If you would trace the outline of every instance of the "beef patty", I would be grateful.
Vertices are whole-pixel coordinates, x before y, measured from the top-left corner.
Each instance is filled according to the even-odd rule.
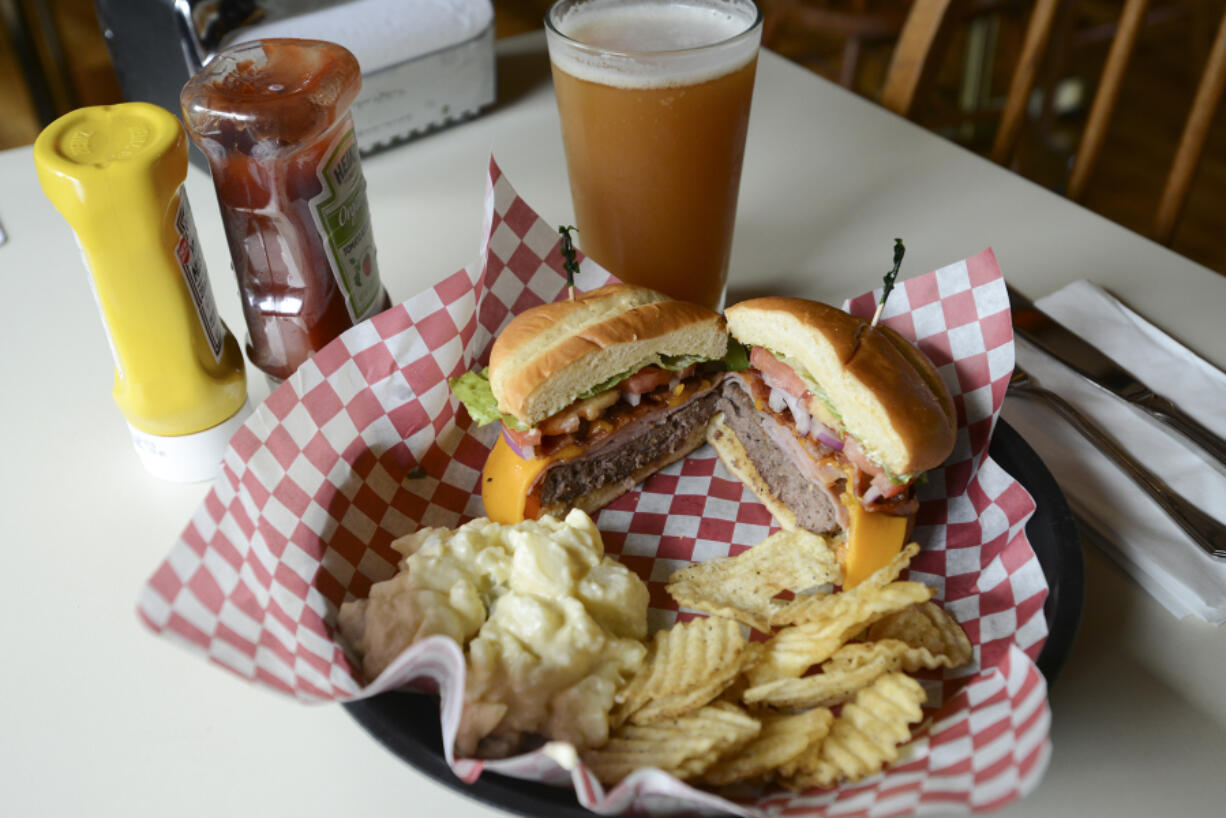
[[[775,497],[793,511],[800,526],[818,534],[839,531],[838,510],[828,492],[806,479],[787,455],[776,445],[761,424],[772,421],[755,408],[752,398],[735,378],[728,378],[724,382],[717,408],[724,413],[725,422],[737,436],[753,464]]]
[[[678,449],[698,426],[705,426],[714,413],[719,393],[718,389],[713,388],[676,407],[667,407],[639,418],[620,429],[603,445],[579,457],[552,467],[543,475],[540,496],[542,504],[546,506],[556,502],[568,503],[607,484],[626,479],[640,469],[661,460]]]

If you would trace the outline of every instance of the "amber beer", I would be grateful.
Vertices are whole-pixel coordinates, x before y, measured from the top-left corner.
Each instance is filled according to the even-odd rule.
[[[562,0],[550,10],[547,20],[550,53],[580,247],[619,278],[715,308],[721,305],[726,281],[762,18],[751,0]]]

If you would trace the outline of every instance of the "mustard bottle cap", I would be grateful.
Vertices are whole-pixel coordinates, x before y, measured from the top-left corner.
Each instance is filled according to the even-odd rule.
[[[76,110],[59,118],[41,134],[35,145],[36,159],[47,168],[69,173],[75,177],[92,174],[112,174],[125,171],[140,172],[169,153],[185,136],[179,122],[164,109],[149,103],[124,103],[119,105],[93,106]]]

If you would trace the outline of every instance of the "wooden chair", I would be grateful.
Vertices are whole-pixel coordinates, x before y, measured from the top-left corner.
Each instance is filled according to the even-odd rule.
[[[842,42],[836,79],[844,87],[854,90],[863,52],[867,46],[891,43],[897,39],[907,18],[906,2],[873,2],[869,0],[845,0],[839,2],[816,0],[759,0],[764,15],[763,42],[767,47],[779,48],[789,35],[801,34],[810,47],[789,56],[801,63],[816,55],[807,53],[814,43],[815,37]]]
[[[856,90],[862,61],[870,65],[869,75],[875,73],[877,61],[869,50],[876,46],[887,48],[894,45],[908,20],[913,0],[757,0],[764,14],[763,44],[799,63],[809,64],[825,62],[834,51],[839,51],[837,70],[815,69],[839,82],[844,87]],[[1026,0],[966,0],[966,13],[976,16],[1026,5]]]
[[[1152,236],[1161,243],[1170,244],[1208,135],[1210,125],[1226,84],[1226,18],[1224,14],[1209,54],[1156,211]],[[952,16],[969,0],[915,0],[895,49],[880,98],[881,104],[903,116],[912,117],[928,81]],[[1067,197],[1082,201],[1112,117],[1124,76],[1139,35],[1145,23],[1150,0],[1125,0],[1068,180]],[[1007,164],[1013,156],[1030,97],[1046,53],[1063,0],[1035,0],[990,157],[998,163]]]

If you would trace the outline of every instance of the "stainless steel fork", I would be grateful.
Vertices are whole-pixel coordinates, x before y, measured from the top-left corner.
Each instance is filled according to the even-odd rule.
[[[1042,401],[1066,418],[1082,435],[1111,460],[1158,504],[1172,520],[1208,554],[1217,560],[1226,560],[1226,527],[1178,494],[1159,477],[1144,467],[1102,429],[1060,396],[1044,388],[1028,373],[1020,367],[1016,366],[1008,388],[1009,394]]]

